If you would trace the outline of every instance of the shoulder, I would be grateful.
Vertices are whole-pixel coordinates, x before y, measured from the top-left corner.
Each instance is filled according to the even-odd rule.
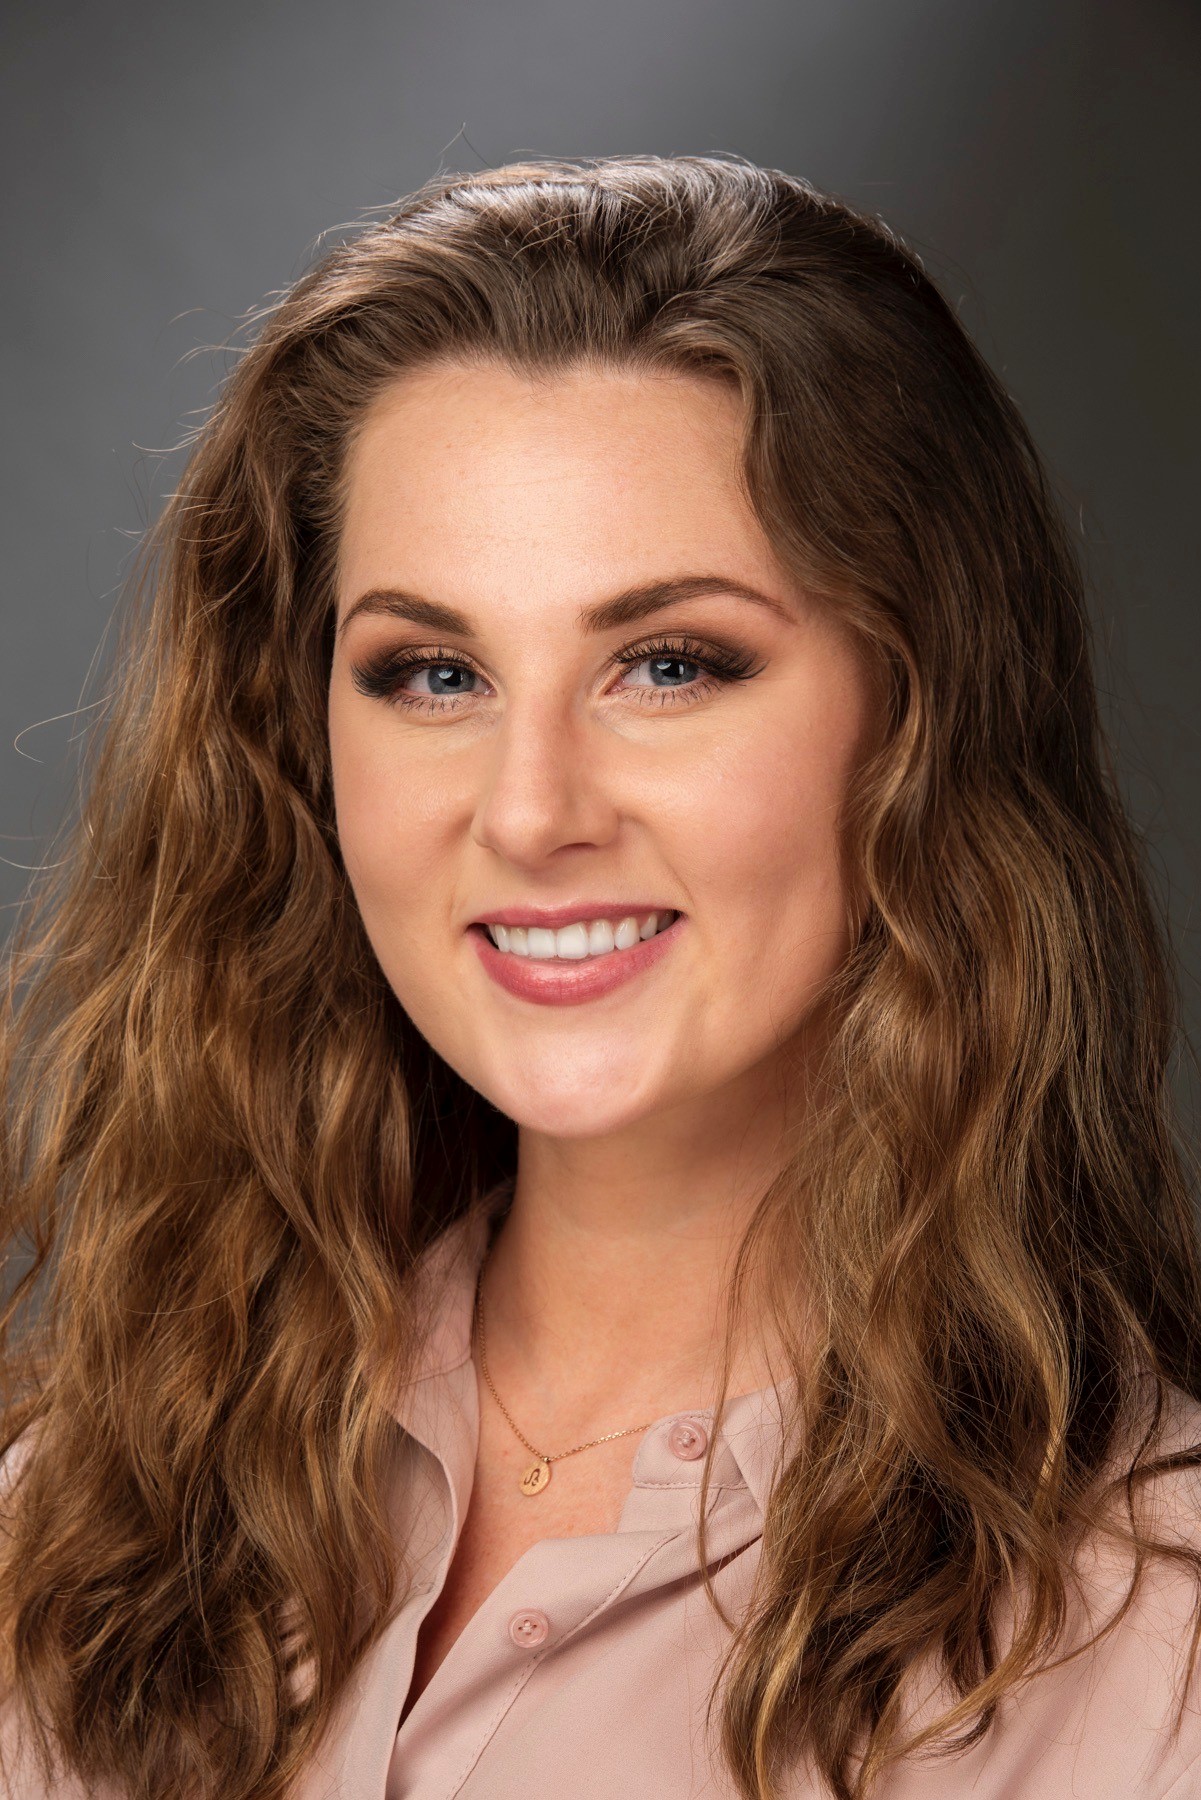
[[[1146,1400],[1106,1468],[1094,1529],[1085,1537],[1071,1564],[1085,1594],[1094,1590],[1099,1600],[1129,1588],[1145,1576],[1188,1573],[1201,1581],[1201,1404],[1175,1386],[1165,1388],[1157,1420],[1152,1411],[1153,1399]]]
[[[906,1756],[881,1786],[880,1800],[1019,1800],[1053,1800],[1076,1795],[1093,1800],[1199,1800],[1201,1778],[1201,1469],[1186,1459],[1201,1442],[1201,1405],[1172,1389],[1157,1434],[1141,1457],[1168,1464],[1131,1488],[1129,1505],[1124,1477],[1144,1432],[1122,1436],[1131,1449],[1114,1457],[1096,1527],[1088,1531],[1069,1560],[1065,1619],[1054,1651],[1000,1702],[990,1729],[970,1750],[956,1754],[933,1748]],[[956,1698],[926,1662],[914,1673],[912,1727],[933,1723]],[[998,1608],[997,1646],[1003,1651],[1015,1636],[1014,1610]]]
[[[1151,1414],[1144,1408],[1113,1460],[1096,1527],[1086,1534],[1070,1564],[1067,1614],[1057,1661],[1031,1679],[1023,1703],[1040,1715],[1045,1730],[1058,1713],[1054,1733],[1057,1755],[1071,1741],[1072,1777],[1078,1792],[1124,1800],[1180,1800],[1201,1792],[1201,1407],[1181,1390],[1168,1387],[1154,1435],[1147,1440]]]
[[[1089,1764],[1097,1794],[1109,1793],[1107,1769],[1123,1769],[1130,1796],[1164,1797],[1193,1793],[1190,1776],[1201,1790],[1201,1406],[1191,1396],[1169,1386],[1153,1436],[1147,1437],[1151,1417],[1145,1410],[1112,1463],[1109,1486],[1095,1528],[1086,1535],[1071,1563],[1062,1670],[1051,1669],[1045,1679],[1071,1695],[1080,1730],[1082,1758]]]

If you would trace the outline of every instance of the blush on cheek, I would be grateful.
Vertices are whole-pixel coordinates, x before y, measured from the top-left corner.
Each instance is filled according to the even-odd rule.
[[[848,901],[844,888],[839,818],[856,744],[845,713],[840,717],[824,706],[811,706],[798,717],[776,719],[777,729],[752,746],[736,766],[738,776],[721,784],[721,804],[710,809],[706,852],[716,893],[729,894],[735,927],[757,947],[774,994],[785,1009],[838,967],[849,948]]]

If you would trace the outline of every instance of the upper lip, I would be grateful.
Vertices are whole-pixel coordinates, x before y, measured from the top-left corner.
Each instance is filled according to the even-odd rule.
[[[658,903],[598,901],[584,901],[553,907],[511,906],[490,911],[471,920],[472,924],[498,924],[510,927],[538,927],[556,929],[578,921],[608,920],[617,921],[632,916],[641,920],[650,914],[677,910]]]

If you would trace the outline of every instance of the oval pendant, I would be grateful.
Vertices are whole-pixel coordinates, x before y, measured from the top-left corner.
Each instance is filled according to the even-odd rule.
[[[531,1465],[525,1472],[520,1483],[521,1491],[528,1496],[536,1495],[544,1489],[550,1480],[551,1472],[549,1463],[539,1460]]]

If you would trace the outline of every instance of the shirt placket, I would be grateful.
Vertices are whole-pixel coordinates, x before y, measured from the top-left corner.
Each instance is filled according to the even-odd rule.
[[[450,1800],[464,1789],[487,1791],[486,1773],[470,1781],[515,1705],[528,1703],[525,1691],[550,1658],[570,1656],[572,1644],[625,1600],[697,1572],[696,1538],[701,1462],[713,1423],[707,1414],[695,1413],[660,1420],[642,1437],[634,1462],[633,1482],[616,1532],[580,1538],[549,1538],[531,1547],[503,1578],[460,1635],[396,1735],[386,1800]],[[758,1534],[759,1516],[727,1446],[719,1444],[710,1487],[709,1522],[711,1556],[721,1558]]]

